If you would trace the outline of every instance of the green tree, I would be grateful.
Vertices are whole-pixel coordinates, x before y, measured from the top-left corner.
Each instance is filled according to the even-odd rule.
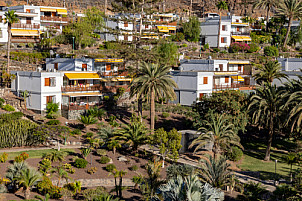
[[[19,19],[14,10],[10,10],[8,11],[4,14],[5,18],[5,22],[4,23],[8,25],[7,29],[8,35],[7,52],[7,73],[10,74],[10,54],[11,38],[11,30],[12,24],[16,23],[20,20]]]
[[[257,66],[258,70],[253,76],[258,83],[269,83],[271,86],[273,81],[275,79],[287,78],[287,75],[281,72],[282,68],[279,62],[277,61],[269,61],[263,65],[261,65]]]
[[[289,153],[284,157],[285,162],[289,165],[290,165],[290,181],[292,184],[292,167],[296,162],[297,164],[297,154],[295,153],[291,153],[293,152]]]
[[[157,64],[147,63],[143,62],[138,70],[138,76],[131,81],[130,89],[131,97],[137,94],[138,99],[145,97],[150,104],[150,128],[153,132],[155,123],[155,98],[159,99],[165,97],[168,99],[174,99],[176,96],[173,87],[177,87],[176,83],[172,80],[170,75],[168,75],[170,68],[166,66],[161,66]]]
[[[123,183],[123,178],[127,173],[127,171],[121,170],[120,171],[115,169],[115,170],[109,173],[109,175],[113,175],[115,179],[115,187],[116,195],[120,198],[122,198],[122,192],[125,188],[123,186],[122,181]],[[117,183],[117,178],[119,178],[119,180]]]
[[[157,44],[156,51],[158,55],[159,61],[159,63],[163,65],[167,65],[171,66],[176,64],[178,57],[178,49],[175,43],[171,42],[168,42],[164,40],[159,40],[161,41]]]
[[[214,187],[221,188],[227,185],[229,176],[230,176],[230,171],[227,169],[231,166],[227,162],[226,158],[224,156],[220,156],[216,158],[211,157],[213,156],[208,156],[207,160],[206,158],[201,160],[200,171],[200,178],[202,182],[208,183]]]
[[[49,153],[44,153],[42,156],[43,159],[48,159],[52,162],[57,162],[57,161],[61,162],[64,161],[67,154],[66,152],[54,150]]]
[[[185,23],[184,22],[183,28],[185,37],[187,41],[192,42],[198,42],[200,37],[200,23],[197,17],[195,16],[191,17],[190,17],[189,21]]]
[[[178,152],[181,147],[181,133],[177,132],[177,131],[175,128],[172,130],[168,132],[166,132],[163,128],[159,128],[161,129],[156,130],[152,136],[151,137],[151,143],[159,147],[159,151],[163,160],[162,163],[162,168],[164,168],[164,164],[166,156],[168,155],[169,158],[176,159],[178,158]]]
[[[104,141],[106,143],[108,143],[117,133],[117,129],[115,127],[109,126],[103,126],[103,125],[98,127],[98,137]]]
[[[70,178],[67,171],[61,166],[56,166],[58,167],[54,167],[51,171],[52,174],[56,174],[58,181],[57,180],[57,185],[59,188],[62,179],[65,179],[67,184],[68,182],[68,181]]]
[[[25,199],[28,200],[30,195],[30,191],[32,187],[33,186],[37,184],[37,182],[41,180],[41,173],[36,170],[32,168],[27,168],[29,169],[22,170],[21,174],[20,176],[16,178],[19,184],[23,187]]]
[[[109,149],[112,149],[114,156],[116,152],[116,148],[117,149],[121,148],[121,145],[119,141],[114,139],[111,139],[108,143],[108,145],[107,145]]]
[[[131,147],[133,151],[137,152],[139,146],[145,144],[146,144],[147,140],[148,140],[147,135],[147,130],[144,124],[140,122],[131,122],[130,124],[126,125],[121,129],[120,134],[120,135],[116,138],[120,140]]]
[[[196,173],[195,168],[193,166],[184,164],[184,165],[171,164],[171,165],[167,167],[166,172],[167,176],[167,180],[174,178],[176,178],[177,175],[179,175],[183,178]]]
[[[194,151],[195,152],[200,149],[204,146],[209,143],[213,144],[212,150],[214,154],[214,159],[219,154],[227,149],[229,149],[233,145],[243,148],[241,144],[240,143],[240,139],[237,134],[234,130],[234,125],[228,122],[228,119],[224,117],[226,116],[223,114],[214,114],[212,113],[209,120],[205,120],[205,127],[203,127],[199,128],[200,134],[197,138],[193,140],[193,141],[189,147],[191,148],[197,145]]]
[[[282,111],[282,107],[284,104],[282,98],[282,90],[274,85],[272,87],[270,84],[266,84],[261,87],[256,89],[256,93],[251,96],[250,101],[248,108],[250,112],[252,118],[252,122],[259,126],[261,126],[268,130],[268,139],[265,157],[264,160],[269,162],[270,158],[270,152],[272,144],[274,134],[276,129],[276,125],[281,124],[280,118]]]
[[[89,116],[81,115],[79,119],[79,123],[80,122],[85,125],[86,131],[87,134],[89,130],[88,125],[91,125],[96,123],[97,122],[97,118],[96,120],[93,116]]]
[[[253,9],[259,9],[263,8],[266,9],[266,32],[268,32],[269,18],[269,13],[271,9],[275,6],[276,6],[277,2],[274,0],[255,0],[253,3]]]
[[[221,11],[223,10],[227,10],[228,8],[228,3],[227,5],[226,1],[219,1],[216,5],[216,6],[219,11],[219,24],[218,33],[217,48],[221,47],[220,46],[220,38],[221,32],[220,34],[221,30]]]
[[[287,43],[288,41],[289,35],[291,28],[292,22],[294,19],[301,18],[302,14],[302,2],[299,0],[281,0],[281,1],[278,5],[277,9],[277,13],[279,16],[283,16],[289,19],[288,26],[286,34],[284,41],[283,47],[287,47]]]

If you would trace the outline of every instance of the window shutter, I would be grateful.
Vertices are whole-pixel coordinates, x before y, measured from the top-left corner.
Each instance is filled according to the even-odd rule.
[[[106,64],[106,69],[107,71],[111,70],[111,64]]]
[[[219,67],[220,71],[223,71],[223,64],[219,64]]]
[[[225,83],[229,83],[229,77],[225,77]]]
[[[50,78],[45,78],[45,86],[50,86]]]
[[[204,77],[203,80],[203,84],[208,84],[208,77]]]
[[[124,21],[124,27],[128,27],[128,21]]]

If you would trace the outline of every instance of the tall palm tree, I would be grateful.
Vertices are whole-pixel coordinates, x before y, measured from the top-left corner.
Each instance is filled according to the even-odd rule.
[[[48,159],[53,162],[57,162],[57,161],[61,162],[64,161],[67,154],[66,152],[54,150],[52,152],[48,153],[44,153],[42,156],[43,159]]]
[[[10,71],[10,54],[11,38],[11,30],[12,24],[17,23],[19,20],[18,16],[14,13],[17,11],[11,10],[8,11],[4,14],[5,18],[5,24],[8,24],[7,33],[8,31],[8,35],[7,52],[7,72],[9,75]]]
[[[227,5],[226,1],[219,1],[216,5],[217,9],[218,7],[219,13],[219,22],[218,33],[217,48],[219,48],[220,44],[220,34],[221,30],[220,32],[221,28],[221,12],[222,10],[226,10],[228,9],[228,5]]]
[[[240,143],[240,139],[237,134],[234,130],[234,125],[228,122],[228,120],[225,116],[224,114],[215,114],[211,113],[210,115],[210,119],[205,121],[205,127],[202,127],[198,130],[200,131],[200,135],[195,139],[189,147],[190,148],[195,147],[193,146],[197,145],[193,152],[195,152],[200,149],[205,145],[209,143],[213,143],[212,151],[213,151],[215,157],[223,151],[228,148],[232,145],[239,146],[237,147],[243,148]]]
[[[263,65],[257,66],[258,70],[254,75],[255,80],[259,83],[265,82],[268,83],[272,84],[273,80],[276,79],[286,78],[289,77],[285,74],[281,72],[282,68],[279,62],[277,61],[269,61]]]
[[[284,91],[274,85],[272,86],[267,83],[263,86],[257,89],[256,88],[256,93],[252,95],[250,99],[250,103],[248,109],[251,114],[253,123],[264,128],[268,130],[268,139],[265,157],[264,160],[266,161],[270,160],[270,151],[272,143],[273,137],[276,127],[280,122],[280,118],[283,108],[284,103],[282,98]]]
[[[145,97],[150,104],[150,128],[153,132],[155,121],[154,123],[155,113],[155,96],[157,99],[165,97],[168,99],[174,99],[176,96],[173,87],[175,88],[177,87],[176,83],[172,80],[170,75],[168,75],[169,71],[170,71],[170,67],[164,66],[160,66],[157,64],[147,63],[143,62],[138,70],[138,77],[134,78],[130,86],[131,92],[131,97],[137,96],[139,98]]]
[[[203,159],[201,160],[200,171],[200,177],[202,182],[208,183],[214,187],[221,188],[225,186],[228,183],[228,179],[230,175],[230,171],[227,169],[231,166],[227,162],[225,157],[224,156],[220,156],[217,158],[213,158],[213,157],[209,155],[207,159]]]
[[[80,121],[83,125],[84,123],[84,125],[86,129],[86,133],[88,133],[89,129],[88,131],[88,125],[91,125],[96,123],[97,122],[97,118],[96,120],[95,117],[91,115],[85,116],[86,115],[81,115],[79,119],[79,123]]]
[[[253,3],[253,9],[259,9],[263,8],[266,9],[266,32],[268,32],[269,15],[269,13],[274,6],[276,6],[277,2],[276,0],[255,0]]]
[[[117,138],[118,139],[122,141],[126,144],[133,148],[131,149],[136,152],[137,151],[139,146],[145,144],[146,144],[147,140],[148,140],[147,133],[147,129],[146,129],[144,124],[139,122],[132,122],[131,124],[127,125],[126,125],[121,129],[120,134]]]
[[[302,1],[300,0],[281,0],[281,1],[278,6],[277,10],[277,14],[280,16],[284,16],[284,17],[289,19],[287,32],[285,37],[283,47],[285,47],[287,46],[287,42],[291,28],[292,22],[295,19],[300,19],[302,16]]]
[[[28,200],[30,195],[30,191],[31,187],[37,184],[37,182],[41,180],[41,173],[36,170],[32,168],[28,168],[28,169],[23,170],[21,174],[17,179],[18,183],[23,187],[25,199]]]

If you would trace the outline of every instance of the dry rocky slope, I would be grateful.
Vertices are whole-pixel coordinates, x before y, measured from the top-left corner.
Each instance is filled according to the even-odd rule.
[[[229,11],[223,11],[222,14],[225,15],[229,12],[233,14],[242,16],[246,14],[253,16],[260,16],[264,17],[266,14],[265,10],[257,9],[252,9],[252,6],[246,2],[250,2],[250,0],[226,0],[229,6]],[[191,3],[191,0],[164,0],[160,3],[156,3],[156,7],[162,12],[162,2],[166,1],[165,2],[166,11],[171,11],[175,12],[180,15],[185,15],[189,13],[188,11]],[[105,0],[65,0],[65,4],[68,9],[72,11],[78,12],[82,12],[86,8],[95,6],[103,9]],[[192,12],[199,16],[204,12],[218,12],[216,5],[219,0],[192,0]],[[64,0],[28,0],[30,4],[48,6],[64,6]],[[11,5],[23,5],[27,2],[23,0],[6,0],[4,1],[0,1],[0,6]],[[108,0],[108,5],[110,5],[112,0]]]

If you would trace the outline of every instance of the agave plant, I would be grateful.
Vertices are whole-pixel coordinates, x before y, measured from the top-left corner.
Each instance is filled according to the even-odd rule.
[[[88,127],[86,126],[94,124],[97,122],[97,119],[94,118],[96,117],[89,115],[90,116],[81,115],[79,119],[79,123],[80,122],[85,125],[86,129],[86,134],[88,131]]]

